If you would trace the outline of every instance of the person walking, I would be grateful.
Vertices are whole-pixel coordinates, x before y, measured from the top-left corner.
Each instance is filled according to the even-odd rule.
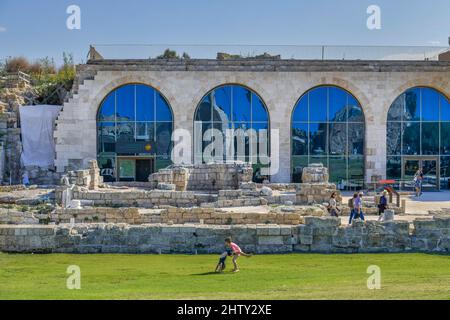
[[[359,218],[363,221],[365,220],[365,218],[362,210],[363,208],[363,194],[361,191],[354,200],[354,208],[355,214],[354,219]]]
[[[388,200],[387,202],[387,197],[386,197],[388,193],[386,190],[384,190],[381,197],[380,198],[378,206],[378,212],[379,216],[378,221],[384,220],[383,219],[385,209],[386,211]]]
[[[420,170],[417,170],[414,176],[413,183],[414,181],[415,196],[418,197],[420,196],[421,192],[421,187],[420,174]]]
[[[352,222],[352,221],[355,216],[355,199],[359,196],[357,195],[359,194],[355,193],[352,198],[349,199],[348,205],[350,209],[349,224],[350,226]]]

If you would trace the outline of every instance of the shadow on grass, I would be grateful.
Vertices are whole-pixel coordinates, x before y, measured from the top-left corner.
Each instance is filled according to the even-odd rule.
[[[207,272],[194,274],[190,274],[190,276],[201,276],[216,275],[222,275],[226,273],[226,272],[219,273],[214,271],[210,271],[212,272]]]

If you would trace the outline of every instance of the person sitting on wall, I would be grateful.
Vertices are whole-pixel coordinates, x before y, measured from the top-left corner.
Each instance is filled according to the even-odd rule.
[[[336,192],[333,192],[330,197],[327,209],[331,216],[335,217],[339,217],[340,211],[337,206],[336,196]]]

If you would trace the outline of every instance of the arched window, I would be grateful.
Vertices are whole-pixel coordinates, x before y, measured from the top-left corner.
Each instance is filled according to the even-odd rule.
[[[443,94],[434,89],[426,87],[415,87],[407,90],[393,102],[389,110],[387,120],[387,137],[386,142],[387,150],[387,178],[392,179],[398,179],[403,181],[403,186],[412,187],[417,170],[422,169],[424,175],[423,186],[437,189],[444,188],[449,188],[450,170],[450,102]]]
[[[170,155],[172,145],[171,138],[173,123],[172,111],[166,99],[155,89],[149,86],[141,84],[127,84],[114,90],[104,99],[99,108],[97,119],[97,137],[98,159],[100,169],[105,181],[148,181],[148,175],[156,170],[163,168],[171,164]]]
[[[260,96],[250,89],[240,85],[222,85],[207,93],[199,103],[194,116],[194,162],[206,162],[245,161],[253,164],[255,181],[261,181],[268,177],[262,176],[260,168],[267,165],[266,161],[269,155],[269,115],[266,107]],[[213,152],[208,151],[214,148]]]
[[[300,98],[295,107],[292,116],[292,181],[301,182],[302,169],[310,163],[321,163],[329,169],[330,181],[336,183],[340,189],[361,187],[364,180],[364,140],[365,128],[363,111],[360,104],[355,97],[343,89],[333,86],[322,86],[311,89]]]

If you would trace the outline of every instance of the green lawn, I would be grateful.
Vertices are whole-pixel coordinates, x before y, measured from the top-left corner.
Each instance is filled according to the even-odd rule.
[[[217,261],[218,255],[121,255],[117,254],[73,255],[64,254],[30,255],[0,254],[0,299],[450,299],[450,256],[418,254],[364,254],[342,255],[304,254],[274,255],[257,255],[250,258],[240,258],[241,273],[231,273],[231,262],[228,258],[227,271],[222,274],[211,273]],[[66,270],[69,265],[78,265],[81,269],[81,290],[66,290]],[[368,276],[366,272],[368,265],[378,265],[381,269],[381,290],[368,290],[366,284]]]

